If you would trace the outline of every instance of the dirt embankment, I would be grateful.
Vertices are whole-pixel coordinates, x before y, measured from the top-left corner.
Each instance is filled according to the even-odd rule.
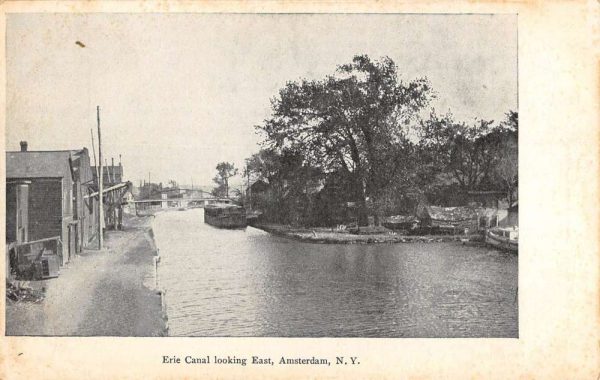
[[[87,249],[61,270],[59,278],[38,282],[32,282],[32,286],[46,288],[45,298],[41,303],[21,302],[6,305],[6,335],[98,336],[161,336],[166,334],[166,321],[162,309],[160,296],[154,288],[154,259],[156,252],[151,232],[151,217],[127,217],[124,224],[124,230],[106,232],[105,247],[102,251]]]

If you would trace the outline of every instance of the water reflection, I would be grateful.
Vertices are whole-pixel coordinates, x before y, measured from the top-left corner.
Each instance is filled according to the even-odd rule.
[[[221,230],[204,224],[202,210],[158,214],[154,222],[154,232],[162,256],[159,272],[161,284],[167,291],[167,307],[171,336],[349,336],[398,337],[516,337],[518,332],[516,293],[517,281],[517,259],[515,255],[484,248],[462,246],[457,243],[374,245],[325,245],[302,243],[274,236],[253,228],[245,230]]]

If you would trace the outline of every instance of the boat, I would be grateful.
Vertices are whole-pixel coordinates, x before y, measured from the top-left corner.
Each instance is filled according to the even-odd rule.
[[[208,224],[219,228],[236,229],[241,229],[246,228],[247,225],[246,212],[244,208],[240,206],[227,204],[217,204],[213,205],[209,205],[204,208],[204,221]]]
[[[505,249],[512,252],[518,252],[518,238],[519,232],[517,226],[512,227],[496,227],[488,229],[485,236],[485,241],[490,245],[498,248]]]
[[[247,224],[251,226],[255,225],[258,221],[260,217],[262,214],[262,212],[257,210],[247,210],[246,212],[246,216]]]

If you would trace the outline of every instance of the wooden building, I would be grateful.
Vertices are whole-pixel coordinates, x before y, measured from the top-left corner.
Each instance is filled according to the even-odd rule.
[[[59,254],[63,265],[69,261],[74,255],[91,242],[97,229],[97,203],[92,199],[84,199],[85,195],[94,190],[87,149],[56,151],[27,151],[27,142],[21,142],[21,151],[13,152],[6,152],[6,169],[7,195],[7,239],[12,238],[19,233],[26,235],[25,241],[32,241],[55,237],[59,237],[62,243]],[[27,183],[26,196],[24,188],[18,185]],[[24,221],[26,217],[27,225],[25,233]],[[11,217],[20,213],[20,217]]]

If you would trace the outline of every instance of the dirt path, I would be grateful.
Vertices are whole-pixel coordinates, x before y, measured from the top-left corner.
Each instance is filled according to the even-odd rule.
[[[59,278],[37,283],[46,287],[46,299],[39,304],[23,303],[6,306],[6,335],[100,336],[159,336],[165,333],[159,296],[152,289],[154,282],[153,259],[155,249],[150,233],[150,224],[152,217],[135,218],[127,218],[124,231],[107,232],[105,242],[106,249],[102,251],[92,250],[85,251],[65,267],[61,268],[61,274]]]

